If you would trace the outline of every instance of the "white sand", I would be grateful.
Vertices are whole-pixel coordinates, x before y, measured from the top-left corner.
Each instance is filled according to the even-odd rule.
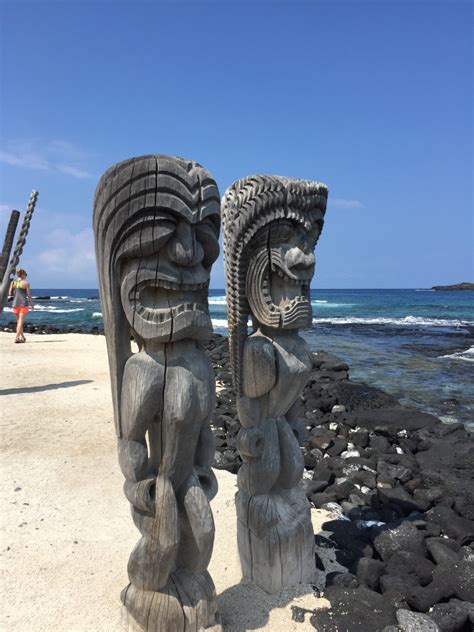
[[[1,536],[1,630],[89,632],[121,630],[120,590],[127,584],[126,567],[129,554],[140,535],[132,523],[127,502],[122,491],[123,478],[117,462],[107,362],[104,338],[80,334],[27,336],[27,344],[14,345],[14,334],[0,333],[0,424],[2,433]],[[241,582],[236,543],[234,500],[236,476],[218,470],[219,492],[212,504],[216,525],[216,542],[209,570],[215,582],[224,630],[231,632],[261,629],[276,631],[314,630],[307,614],[303,624],[292,621],[292,606],[308,609],[327,607],[328,601],[314,597],[310,586],[301,586],[278,598],[269,596],[253,585]],[[326,512],[314,511],[314,525],[317,532],[328,516]],[[324,585],[321,573],[317,583]],[[339,570],[335,562],[331,570]]]

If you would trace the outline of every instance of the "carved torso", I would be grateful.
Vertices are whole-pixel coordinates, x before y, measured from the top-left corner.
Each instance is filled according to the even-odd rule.
[[[268,406],[268,416],[278,417],[286,414],[302,391],[309,377],[311,369],[311,362],[305,341],[297,335],[276,335],[272,342],[276,357],[276,381],[274,386],[267,396]]]
[[[129,436],[140,440],[146,430],[150,433],[150,457],[148,467],[148,474],[160,474],[168,477],[177,488],[182,484],[191,471],[199,435],[203,424],[208,420],[214,407],[215,392],[213,382],[212,366],[209,359],[194,341],[184,340],[164,345],[152,350],[145,349],[134,355],[127,362],[124,375],[123,393],[124,397],[123,423],[129,427]],[[133,410],[130,406],[133,394]]]
[[[244,399],[258,400],[258,412],[257,417],[264,423],[265,418],[276,418],[285,416],[298,397],[307,381],[311,370],[311,361],[307,346],[304,340],[296,334],[276,333],[271,337],[263,334],[260,330],[247,339],[244,349],[245,365],[245,370],[243,390]],[[251,405],[255,414],[256,400]]]

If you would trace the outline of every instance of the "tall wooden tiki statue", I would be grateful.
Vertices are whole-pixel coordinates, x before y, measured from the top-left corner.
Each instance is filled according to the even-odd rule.
[[[238,395],[237,404],[241,427],[237,444],[243,463],[239,472],[236,500],[239,550],[243,574],[267,592],[276,593],[295,583],[311,581],[315,573],[314,540],[309,504],[300,486],[304,466],[300,446],[306,429],[299,417],[299,397],[309,376],[312,363],[307,345],[298,334],[299,329],[311,326],[310,284],[315,268],[314,249],[322,228],[328,192],[326,186],[316,182],[271,176],[254,176],[237,181],[226,191],[222,208],[230,351],[234,383]],[[248,334],[248,317],[252,319],[252,334]]]
[[[212,365],[201,347],[212,331],[207,299],[210,270],[219,253],[220,202],[217,186],[209,172],[193,161],[162,155],[149,155],[128,160],[112,166],[102,177],[95,192],[94,225],[102,306],[110,368],[119,460],[125,479],[124,492],[130,502],[133,520],[141,535],[128,561],[129,585],[123,590],[121,598],[133,626],[150,631],[196,631],[215,625],[217,616],[214,585],[207,569],[213,548],[214,524],[209,502],[218,489],[211,467],[215,449],[209,423],[215,400],[215,386]],[[130,336],[138,343],[138,353],[132,353]]]

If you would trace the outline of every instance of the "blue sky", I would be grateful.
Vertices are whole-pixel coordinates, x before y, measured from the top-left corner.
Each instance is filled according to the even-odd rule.
[[[41,192],[22,261],[33,287],[80,288],[96,286],[91,220],[93,193],[101,173],[113,163],[138,154],[163,153],[197,159],[213,173],[222,193],[236,179],[254,173],[270,173],[321,180],[329,186],[330,196],[324,231],[317,248],[317,271],[313,286],[324,288],[424,287],[473,279],[472,165],[472,3],[459,0],[336,1],[238,1],[31,2],[2,0],[2,91],[0,171],[0,235],[2,239],[11,208],[23,210],[32,187]],[[221,258],[213,270],[212,287],[224,287]]]

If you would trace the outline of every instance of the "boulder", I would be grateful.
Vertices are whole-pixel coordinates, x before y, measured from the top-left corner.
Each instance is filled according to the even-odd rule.
[[[374,540],[374,546],[382,559],[386,561],[394,554],[403,551],[420,555],[425,555],[426,549],[423,533],[422,535],[415,526],[408,522],[404,522],[398,526],[392,528],[388,527],[381,531]]]
[[[419,584],[423,586],[428,585],[432,580],[435,566],[430,560],[413,552],[401,551],[391,556],[387,564],[386,570],[388,574],[400,576],[414,576]]]
[[[362,586],[355,588],[348,588],[332,586],[325,590],[324,597],[330,601],[331,606],[328,610],[322,609],[316,610],[309,621],[318,632],[335,632],[335,630],[357,632],[378,632],[387,626],[395,623],[395,609],[385,601],[381,595]]]
[[[360,583],[364,584],[373,590],[377,590],[379,586],[379,581],[381,576],[385,570],[385,564],[381,561],[366,557],[362,557],[356,561],[351,570],[357,577]]]
[[[399,626],[403,632],[440,632],[440,629],[432,618],[424,614],[412,612],[408,610],[401,609],[396,611],[396,616]]]
[[[437,624],[442,632],[456,632],[462,629],[462,628],[468,619],[468,612],[467,608],[463,607],[462,602],[454,602],[452,601],[448,603],[435,604],[430,611],[429,615]]]
[[[449,507],[442,505],[438,505],[431,509],[426,513],[426,517],[431,521],[439,525],[448,536],[456,540],[461,544],[468,544],[474,541],[474,522],[460,516],[453,510]]]

